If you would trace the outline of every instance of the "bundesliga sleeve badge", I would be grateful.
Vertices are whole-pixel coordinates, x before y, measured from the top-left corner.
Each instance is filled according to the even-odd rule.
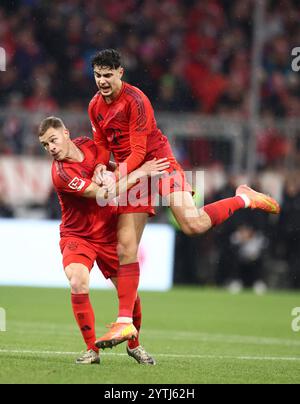
[[[87,182],[83,180],[78,178],[79,177],[76,177],[68,184],[69,188],[70,188],[75,191],[81,191],[85,185],[86,183]]]

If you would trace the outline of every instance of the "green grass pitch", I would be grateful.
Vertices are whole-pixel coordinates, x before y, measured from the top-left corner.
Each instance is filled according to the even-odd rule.
[[[7,332],[0,332],[0,383],[97,383],[102,384],[171,383],[188,384],[219,383],[300,383],[300,332],[293,332],[291,326],[293,318],[291,314],[293,308],[300,306],[299,293],[270,293],[260,297],[246,292],[235,296],[219,290],[187,288],[177,288],[168,293],[142,293],[144,319],[141,339],[144,346],[156,357],[158,364],[154,367],[141,366],[126,355],[124,344],[111,351],[104,351],[101,366],[80,367],[74,364],[75,357],[85,349],[72,315],[69,291],[61,289],[45,289],[0,287],[0,306],[7,311]],[[114,291],[92,291],[91,296],[95,309],[97,320],[97,332],[99,336],[105,331],[105,325],[115,320],[117,309],[116,297]]]

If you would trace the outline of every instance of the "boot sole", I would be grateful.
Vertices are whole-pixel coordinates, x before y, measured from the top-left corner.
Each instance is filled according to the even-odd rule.
[[[135,340],[137,337],[135,334],[134,335],[120,339],[105,340],[96,342],[95,345],[98,348],[103,350],[106,349],[111,349],[116,346],[124,342],[131,340]]]

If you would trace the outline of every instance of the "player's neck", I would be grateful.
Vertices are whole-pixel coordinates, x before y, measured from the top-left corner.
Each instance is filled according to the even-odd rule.
[[[72,142],[71,142],[69,151],[67,156],[66,159],[68,162],[72,162],[81,163],[84,161],[85,157],[82,151]]]

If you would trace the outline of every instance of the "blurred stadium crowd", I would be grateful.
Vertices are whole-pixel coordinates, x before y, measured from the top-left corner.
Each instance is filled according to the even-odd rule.
[[[31,111],[42,109],[50,113],[60,108],[85,109],[93,87],[93,79],[90,67],[90,58],[99,48],[116,47],[122,51],[127,71],[127,79],[142,88],[156,104],[156,109],[174,111],[195,111],[207,113],[223,113],[247,116],[250,81],[250,63],[253,23],[253,0],[219,0],[206,1],[188,0],[117,0],[113,1],[81,0],[2,0],[0,7],[0,43],[7,51],[9,58],[8,72],[0,78],[1,105],[19,104]],[[298,0],[269,1],[265,30],[266,43],[264,64],[261,73],[263,97],[263,112],[281,116],[294,116],[299,114],[300,100],[300,85],[299,76],[291,74],[290,61],[291,44],[300,44],[300,10]]]
[[[0,117],[0,155],[39,155],[41,151],[21,118],[14,113],[18,109],[29,115],[39,112],[41,117],[64,110],[72,114],[86,113],[88,103],[96,89],[90,65],[91,56],[99,49],[113,47],[121,50],[126,68],[126,80],[142,89],[149,96],[156,110],[178,113],[193,112],[199,114],[245,120],[249,118],[249,100],[251,76],[251,53],[253,37],[253,0],[221,0],[203,1],[195,0],[51,0],[0,0],[0,46],[6,50],[8,59],[7,71],[0,74],[0,112],[6,110]],[[262,280],[275,286],[300,287],[300,268],[298,254],[300,243],[300,183],[297,169],[300,164],[300,131],[295,131],[292,142],[275,124],[276,119],[298,118],[300,114],[300,75],[291,70],[291,48],[300,45],[300,9],[298,0],[269,0],[264,30],[265,42],[263,65],[258,73],[261,83],[262,104],[261,113],[268,125],[259,133],[258,151],[260,170],[271,169],[282,178],[281,198],[283,205],[283,213],[278,221],[243,213],[234,220],[204,239],[187,240],[179,231],[176,265],[177,282],[208,282],[222,284],[239,278],[248,286]],[[188,167],[208,167],[212,164],[224,167],[228,152],[224,143],[213,145],[206,140],[198,138],[177,142],[177,156]],[[233,179],[227,176],[221,187],[210,192],[208,198],[214,199],[233,194]],[[0,197],[0,216],[10,217],[15,214]],[[52,194],[48,204],[51,218],[59,216]],[[287,174],[283,162],[288,160],[293,157],[293,172]],[[82,129],[86,134],[90,132],[88,122]],[[182,258],[188,254],[191,263]],[[220,153],[215,153],[214,147],[221,149]],[[273,280],[267,274],[277,274]],[[211,154],[221,157],[211,159]],[[209,268],[207,275],[202,268]],[[163,220],[164,213],[157,219]]]

